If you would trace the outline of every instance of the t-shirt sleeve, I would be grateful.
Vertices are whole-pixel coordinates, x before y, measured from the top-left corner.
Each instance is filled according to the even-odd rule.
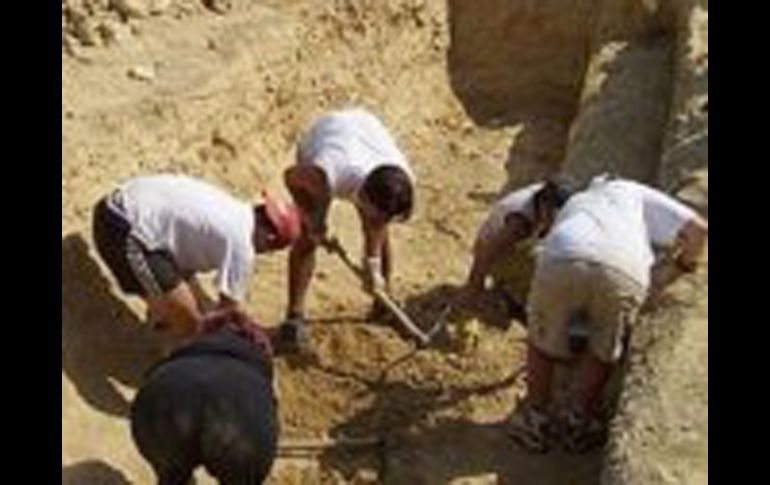
[[[253,261],[253,255],[250,248],[244,248],[239,245],[230,243],[225,254],[223,263],[216,277],[215,283],[219,291],[235,301],[242,301],[245,297],[251,272]]]
[[[665,246],[672,244],[681,228],[689,221],[697,217],[695,211],[676,199],[655,189],[639,185],[642,194],[644,213],[644,217],[652,243],[656,245]]]

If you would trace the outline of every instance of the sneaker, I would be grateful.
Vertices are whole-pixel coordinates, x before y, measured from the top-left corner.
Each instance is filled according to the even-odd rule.
[[[607,430],[605,425],[598,418],[584,415],[578,412],[572,411],[566,414],[563,424],[562,437],[562,443],[565,451],[576,453],[585,453],[601,447],[605,444],[607,437]]]
[[[516,409],[512,416],[507,420],[505,432],[510,438],[525,450],[531,453],[546,453],[550,447],[550,441],[551,419],[547,414],[534,408],[533,406],[525,404],[520,404]]]

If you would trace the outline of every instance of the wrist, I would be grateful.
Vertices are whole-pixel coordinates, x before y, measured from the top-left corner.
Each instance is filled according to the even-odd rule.
[[[366,257],[365,264],[367,272],[372,276],[377,275],[382,275],[382,269],[381,257]]]

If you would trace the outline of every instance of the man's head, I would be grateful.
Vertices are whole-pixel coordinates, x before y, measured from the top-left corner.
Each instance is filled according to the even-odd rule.
[[[298,238],[301,232],[302,217],[300,211],[294,204],[274,198],[265,192],[263,194],[264,202],[255,207],[255,221],[254,242],[256,253],[263,253],[283,249],[293,244]]]
[[[567,201],[571,197],[572,192],[563,181],[548,179],[544,183],[542,187],[534,194],[533,199],[535,218],[536,235],[542,239],[550,228],[558,211]]]
[[[402,168],[395,166],[381,166],[370,173],[362,186],[360,196],[367,212],[374,218],[384,222],[389,222],[393,220],[404,221],[410,217],[413,209],[414,201],[414,193],[412,182],[407,174]]]

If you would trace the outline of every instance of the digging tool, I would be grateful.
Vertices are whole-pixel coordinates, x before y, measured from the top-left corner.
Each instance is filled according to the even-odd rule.
[[[431,337],[421,330],[411,319],[391,298],[384,290],[374,290],[372,294],[377,298],[386,306],[402,325],[406,329],[419,341],[419,344],[424,346],[430,344]]]
[[[442,318],[439,319],[427,333],[420,329],[399,305],[383,290],[374,290],[373,295],[386,306],[391,313],[395,316],[397,320],[411,335],[417,339],[420,346],[427,346],[442,327],[444,323],[444,318],[450,308],[445,309]],[[321,244],[327,251],[338,255],[343,261],[359,278],[363,280],[365,276],[363,270],[353,263],[339,241],[336,237],[324,239]]]
[[[379,448],[383,447],[386,441],[380,436],[352,437],[341,436],[339,437],[332,437],[308,439],[282,440],[278,445],[278,454],[282,456],[319,453],[332,448],[357,448],[357,449],[374,447]]]

